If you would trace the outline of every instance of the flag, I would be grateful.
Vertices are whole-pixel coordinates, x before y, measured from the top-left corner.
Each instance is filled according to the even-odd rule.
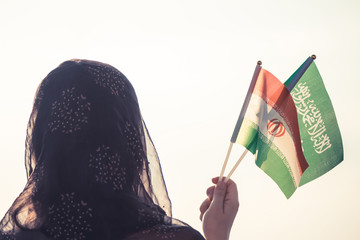
[[[317,178],[329,171],[337,165],[343,160],[343,149],[341,136],[332,104],[324,85],[323,81],[313,59],[315,56],[308,58],[284,84],[291,93],[297,109],[299,127],[304,155],[310,165],[303,175],[300,182],[300,186]]]
[[[300,180],[303,173],[308,166],[302,151],[296,108],[288,89],[274,76],[271,73],[257,65],[242,109],[230,142],[241,144],[256,156],[256,164],[276,182],[287,198],[291,196],[299,185]]]

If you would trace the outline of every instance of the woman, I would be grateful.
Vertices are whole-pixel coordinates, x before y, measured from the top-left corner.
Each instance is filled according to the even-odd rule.
[[[63,63],[55,69],[43,80],[38,89],[29,121],[27,131],[25,162],[28,180],[24,190],[15,201],[0,223],[0,239],[146,239],[204,239],[202,235],[183,222],[173,219],[171,215],[171,205],[164,182],[158,157],[140,112],[136,95],[132,86],[125,76],[112,66],[98,62],[83,60],[72,60]],[[201,206],[201,219],[204,215],[203,229],[207,239],[227,239],[237,208],[237,194],[235,184],[230,181],[208,189],[208,197]],[[223,222],[217,227],[220,214],[224,216]],[[215,184],[219,179],[213,179]]]

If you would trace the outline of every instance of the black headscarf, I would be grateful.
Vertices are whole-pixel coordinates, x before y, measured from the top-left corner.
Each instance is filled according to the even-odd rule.
[[[48,74],[39,87],[35,97],[33,109],[28,123],[26,143],[25,162],[28,179],[25,188],[8,211],[0,224],[0,239],[95,239],[99,240],[118,239],[204,239],[198,232],[185,224],[172,218],[171,213],[171,205],[167,192],[157,154],[141,115],[136,95],[132,85],[123,74],[112,66],[98,62],[85,60],[72,60],[65,62]]]

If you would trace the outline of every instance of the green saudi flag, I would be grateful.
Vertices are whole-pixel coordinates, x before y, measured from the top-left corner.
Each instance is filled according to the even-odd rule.
[[[295,103],[297,111],[300,134],[302,145],[304,155],[309,165],[307,169],[303,174],[300,181],[300,186],[305,184],[319,177],[329,171],[337,165],[343,160],[343,149],[341,135],[336,119],[335,113],[329,97],[319,72],[313,60],[315,57],[314,55],[306,60],[284,84],[290,92]]]

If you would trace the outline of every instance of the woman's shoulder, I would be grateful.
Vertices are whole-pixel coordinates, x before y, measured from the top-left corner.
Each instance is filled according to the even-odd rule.
[[[172,224],[172,225],[161,224],[147,229],[142,230],[127,237],[126,240],[133,240],[137,239],[150,240],[164,239],[183,240],[204,240],[204,238],[198,231],[194,229],[189,226],[185,226]]]
[[[42,233],[38,231],[20,231],[17,235],[16,233],[15,239],[18,240],[49,240],[51,239],[47,237]]]

